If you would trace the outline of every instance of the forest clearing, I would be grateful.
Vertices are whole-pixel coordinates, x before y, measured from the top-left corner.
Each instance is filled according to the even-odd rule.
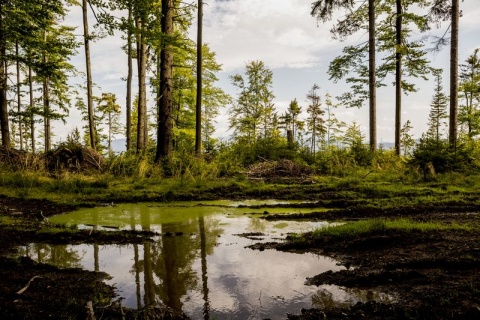
[[[0,5],[0,319],[467,319],[480,319],[480,49],[478,45],[478,8],[473,1],[445,0],[321,0],[205,1],[151,0],[1,0]],[[449,59],[435,59],[447,47]],[[442,85],[448,83],[448,96]]]

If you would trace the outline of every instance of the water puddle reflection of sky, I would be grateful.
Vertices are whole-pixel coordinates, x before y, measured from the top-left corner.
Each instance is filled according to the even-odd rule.
[[[131,229],[156,231],[160,234],[152,242],[124,245],[84,245],[53,246],[42,244],[32,244],[22,249],[22,253],[37,261],[64,267],[82,267],[86,269],[107,272],[112,278],[106,282],[115,285],[126,307],[139,308],[159,300],[177,310],[181,310],[193,319],[203,319],[206,312],[209,319],[283,319],[287,313],[299,313],[301,309],[314,307],[319,295],[325,297],[324,289],[305,285],[305,279],[329,270],[343,269],[334,260],[319,255],[286,253],[272,250],[259,251],[244,248],[256,242],[283,239],[289,232],[304,232],[325,226],[326,222],[267,221],[245,213],[266,211],[261,206],[254,209],[235,207],[239,205],[252,205],[248,203],[211,202],[207,203],[141,204],[127,204],[106,208],[85,209],[52,218],[50,222],[72,224],[87,228],[93,225]],[[237,235],[250,232],[261,233],[255,240]],[[269,211],[289,212],[285,208],[279,209],[269,208]],[[294,208],[290,212],[307,212],[302,209]]]

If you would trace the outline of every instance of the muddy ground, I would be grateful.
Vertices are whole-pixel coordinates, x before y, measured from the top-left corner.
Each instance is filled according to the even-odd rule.
[[[429,232],[383,232],[346,240],[340,242],[334,239],[313,240],[300,247],[285,243],[261,244],[258,249],[273,248],[283,250],[319,252],[339,259],[348,269],[338,272],[327,272],[305,280],[311,285],[333,284],[345,287],[367,289],[388,293],[398,299],[392,303],[385,304],[377,302],[359,303],[351,307],[331,307],[322,309],[299,310],[298,314],[285,316],[289,319],[480,319],[480,236],[479,232],[451,231]],[[7,257],[17,246],[35,242],[58,243],[124,243],[143,242],[153,234],[132,232],[93,232],[89,231],[45,233],[37,233],[43,228],[50,227],[44,218],[58,213],[70,211],[75,208],[40,200],[23,200],[0,197],[0,218],[15,219],[15,224],[0,224],[0,319],[85,319],[87,315],[87,302],[92,301],[97,319],[182,319],[184,315],[177,314],[163,306],[151,306],[143,310],[130,310],[123,308],[116,302],[114,289],[101,281],[109,275],[77,269],[59,269],[51,266],[39,264],[27,258],[16,259]],[[456,207],[452,204],[436,211],[432,208],[407,208],[387,210],[359,209],[338,210],[317,214],[317,219],[344,220],[386,216],[401,216],[421,221],[438,220],[448,223],[465,223],[480,226],[479,208],[469,207]],[[274,220],[273,214],[267,217]]]
[[[89,314],[94,315],[96,319],[183,319],[187,317],[161,305],[150,305],[141,310],[133,310],[122,307],[113,287],[105,284],[103,280],[108,278],[108,274],[77,269],[62,269],[49,265],[36,263],[31,259],[23,257],[17,259],[11,256],[15,254],[17,246],[24,246],[34,242],[53,244],[73,244],[86,243],[109,244],[142,243],[151,239],[155,234],[151,232],[139,231],[129,231],[107,232],[87,230],[57,229],[48,223],[49,216],[75,210],[74,206],[60,205],[44,200],[25,200],[9,198],[0,196],[0,217],[4,221],[0,225],[0,319],[86,319]],[[91,300],[93,309],[87,309],[87,304]]]

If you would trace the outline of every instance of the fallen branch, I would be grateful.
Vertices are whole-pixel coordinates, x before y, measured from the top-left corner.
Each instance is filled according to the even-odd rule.
[[[33,280],[38,279],[36,278],[41,278],[41,276],[35,276],[31,278],[28,282],[23,288],[16,292],[16,294],[20,295],[24,293],[29,287]]]

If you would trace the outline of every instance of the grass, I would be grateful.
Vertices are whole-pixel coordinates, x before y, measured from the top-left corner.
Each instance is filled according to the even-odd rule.
[[[343,224],[331,226],[317,230],[312,233],[312,238],[328,236],[333,237],[351,237],[378,232],[386,232],[390,230],[402,231],[406,232],[419,231],[423,232],[437,230],[457,230],[468,231],[472,230],[472,227],[467,225],[453,224],[448,225],[433,221],[427,222],[419,222],[408,219],[368,219],[354,222],[350,222]]]
[[[356,174],[344,177],[334,176],[317,176],[312,178],[312,183],[294,184],[269,183],[262,181],[251,181],[242,176],[223,178],[215,178],[207,176],[198,176],[187,170],[183,174],[176,177],[166,178],[159,175],[151,175],[117,176],[107,173],[96,174],[66,173],[56,176],[50,176],[44,173],[26,170],[13,172],[0,169],[0,194],[25,199],[33,198],[40,199],[48,199],[56,202],[76,204],[106,202],[170,201],[180,199],[207,199],[214,200],[221,196],[233,199],[244,197],[255,198],[271,198],[293,200],[309,200],[330,199],[329,196],[333,191],[336,199],[354,200],[361,199],[365,207],[380,208],[392,208],[400,203],[404,206],[433,206],[451,203],[466,204],[480,204],[480,174],[469,174],[451,173],[436,176],[436,181],[428,182],[412,179],[408,182],[398,179],[399,173],[394,176],[388,172],[378,170],[367,175],[368,171],[360,170]]]

